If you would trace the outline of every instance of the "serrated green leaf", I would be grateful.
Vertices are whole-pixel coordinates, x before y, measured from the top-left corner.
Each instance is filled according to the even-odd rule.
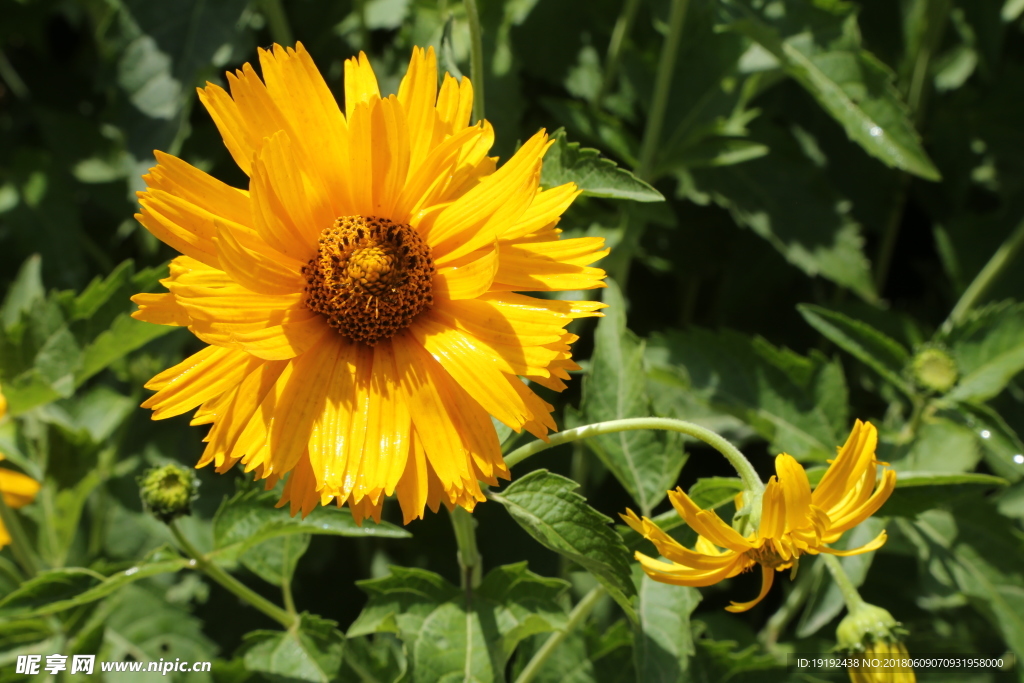
[[[5,618],[15,616],[26,618],[53,614],[104,598],[130,583],[159,574],[177,572],[189,566],[189,561],[183,558],[176,558],[142,563],[107,577],[85,568],[69,568],[44,572],[24,583],[17,590],[0,600],[0,612]]]
[[[803,460],[826,459],[834,456],[836,446],[844,442],[849,428],[846,384],[840,365],[815,352],[806,357],[773,346],[760,338],[753,339],[732,331],[712,332],[694,327],[686,331],[653,336],[649,343],[648,361],[651,365],[672,372],[687,391],[716,410],[737,416],[768,440],[770,454],[785,452]]]
[[[558,129],[550,137],[556,142],[547,152],[544,159],[540,183],[543,188],[552,188],[572,181],[585,195],[642,202],[656,202],[665,200],[663,195],[647,183],[637,178],[630,172],[617,166],[614,161],[602,157],[596,149],[581,148],[579,143],[571,143],[567,141],[564,129]]]
[[[403,529],[386,522],[378,524],[368,521],[361,526],[356,524],[349,510],[335,507],[320,507],[305,517],[290,515],[287,510],[274,508],[278,496],[274,492],[252,489],[248,491],[240,491],[222,503],[213,520],[214,556],[218,561],[233,561],[249,549],[268,540],[291,534],[317,534],[359,537],[409,538],[411,534]]]
[[[889,68],[870,53],[849,41],[826,47],[818,44],[813,34],[783,35],[780,29],[747,10],[729,27],[755,41],[779,60],[784,70],[811,94],[818,102],[844,129],[849,138],[858,144],[869,154],[891,167],[899,168],[928,180],[939,180],[941,175],[924,150],[911,120],[909,112],[893,82],[894,76]],[[840,25],[845,18],[837,14],[835,24]]]
[[[589,506],[583,497],[573,491],[579,484],[542,469],[530,473],[514,482],[500,492],[491,492],[491,498],[504,505],[515,521],[544,546],[572,560],[594,575],[632,619],[636,617],[628,598],[636,592],[630,573],[630,556],[622,540],[608,524],[611,520]]]
[[[2,308],[0,308],[0,321],[5,329],[10,329],[21,319],[23,314],[31,311],[34,306],[46,296],[41,277],[41,257],[37,254],[29,257],[22,265],[17,275],[7,291]]]
[[[239,558],[242,565],[266,581],[276,586],[290,583],[297,564],[308,548],[311,538],[310,534],[288,534],[264,541],[249,548]]]
[[[260,630],[247,634],[243,643],[243,659],[246,669],[262,674],[273,681],[307,681],[313,683],[328,683],[336,677],[341,667],[345,640],[344,635],[336,629],[337,623],[304,612],[297,627],[284,632]]]
[[[634,637],[634,662],[638,680],[655,683],[679,683],[690,679],[689,666],[691,658],[695,653],[690,617],[701,599],[700,592],[691,587],[669,585],[657,582],[644,574],[640,581],[637,606],[639,625]]]
[[[180,329],[172,326],[158,325],[143,322],[132,318],[126,313],[116,319],[108,330],[101,333],[83,350],[81,366],[75,374],[75,382],[79,385],[117,360],[136,350],[150,341]]]
[[[863,322],[851,318],[843,314],[817,306],[802,303],[797,308],[807,322],[833,342],[876,371],[885,379],[909,396],[915,396],[914,388],[903,377],[901,373],[909,360],[909,352],[899,343]]]
[[[610,281],[603,297],[608,306],[595,331],[595,347],[590,364],[590,369],[583,383],[582,414],[586,424],[633,417],[642,417],[651,415],[651,401],[647,395],[644,362],[644,345],[626,327],[625,303],[616,284]],[[645,516],[663,499],[676,479],[685,461],[681,437],[677,433],[649,430],[637,430],[603,435],[588,439],[586,443],[599,457],[635,500]]]
[[[961,378],[959,382],[947,395],[949,400],[979,402],[987,401],[1000,393],[1014,376],[1024,370],[1024,304],[1013,304],[1005,302],[987,307],[975,313],[967,321],[951,331],[945,341],[951,347]]]

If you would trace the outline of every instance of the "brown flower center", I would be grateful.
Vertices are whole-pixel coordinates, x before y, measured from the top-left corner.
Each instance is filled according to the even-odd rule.
[[[790,566],[796,558],[792,556],[788,559],[783,559],[776,551],[771,542],[767,542],[760,547],[748,551],[748,555],[759,564],[773,569],[784,568]]]
[[[382,218],[345,215],[320,234],[317,256],[309,261],[302,271],[306,279],[306,307],[325,316],[330,325],[347,338],[370,345],[389,338],[412,323],[415,317],[432,305],[432,279],[435,271],[429,248],[413,227]]]

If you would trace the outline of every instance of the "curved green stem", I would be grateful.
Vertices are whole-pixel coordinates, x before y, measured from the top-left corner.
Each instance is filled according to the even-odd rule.
[[[637,171],[637,175],[643,180],[650,181],[654,161],[659,144],[677,59],[686,14],[689,0],[672,0],[669,21],[669,31],[661,52],[649,117],[644,133]]]
[[[967,288],[943,325],[943,331],[949,331],[955,325],[963,320],[966,315],[978,302],[1011,262],[1024,244],[1024,221],[1022,221],[1008,238],[997,250]]]
[[[458,549],[458,559],[461,571],[461,583],[469,596],[471,590],[479,586],[482,578],[482,559],[477,547],[475,531],[476,522],[471,514],[461,507],[455,506],[450,515]]]
[[[241,599],[279,623],[287,629],[296,625],[299,618],[259,595],[236,579],[214,563],[207,559],[182,533],[176,521],[171,521],[168,525],[174,537],[184,552],[194,560],[199,569],[212,579]]]
[[[470,34],[470,75],[474,90],[473,113],[473,124],[484,120],[484,74],[482,29],[476,0],[464,0]]]
[[[0,495],[0,520],[11,539],[11,548],[15,559],[29,578],[34,576],[40,571],[40,563],[16,514],[7,504],[2,495]]]
[[[542,666],[564,639],[584,621],[604,594],[604,588],[599,584],[589,591],[573,609],[564,628],[552,634],[531,659],[527,665],[516,679],[514,683],[529,683],[537,676]]]
[[[602,80],[594,102],[598,107],[613,85],[621,58],[622,47],[626,37],[629,33],[641,0],[625,0],[622,10],[616,21],[609,43]]]
[[[510,468],[535,454],[556,446],[599,435],[631,430],[654,429],[678,432],[695,438],[711,446],[721,453],[736,470],[746,489],[758,496],[764,491],[764,485],[756,471],[745,456],[727,440],[714,432],[691,422],[670,418],[646,417],[642,418],[628,418],[592,424],[567,430],[551,435],[547,442],[537,440],[520,447],[505,456],[505,462]]]
[[[823,553],[820,556],[826,567],[832,575],[837,587],[840,591],[849,612],[853,612],[866,604],[857,589],[847,575],[840,562],[835,556]]]

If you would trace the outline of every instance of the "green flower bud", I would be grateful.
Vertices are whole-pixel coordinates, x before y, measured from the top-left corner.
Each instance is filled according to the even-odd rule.
[[[896,642],[904,632],[889,612],[883,608],[865,603],[849,613],[840,623],[836,631],[837,649],[842,651],[853,652],[863,652],[876,642]]]
[[[191,503],[198,495],[197,490],[199,483],[192,471],[176,464],[169,464],[164,466],[151,468],[138,477],[137,481],[140,487],[140,494],[143,505],[146,510],[165,523],[169,523],[177,517],[191,514]]]
[[[944,393],[950,390],[955,384],[958,378],[958,371],[955,361],[947,353],[940,349],[932,347],[924,349],[915,356],[912,363],[913,376],[918,385],[938,393]]]

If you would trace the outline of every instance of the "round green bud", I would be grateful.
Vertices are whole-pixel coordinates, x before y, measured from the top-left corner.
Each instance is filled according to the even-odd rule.
[[[958,372],[956,364],[952,357],[942,350],[937,348],[927,348],[917,353],[912,362],[912,369],[915,381],[922,387],[938,393],[944,393],[950,390],[955,384],[958,378]]]
[[[852,652],[863,652],[874,642],[895,642],[903,632],[898,623],[887,610],[871,604],[865,603],[848,614],[840,623],[836,631],[837,649]]]
[[[176,464],[169,464],[164,466],[151,468],[138,477],[137,481],[140,487],[140,495],[145,510],[167,524],[176,518],[191,513],[191,503],[198,495],[197,490],[199,483],[192,471]]]

